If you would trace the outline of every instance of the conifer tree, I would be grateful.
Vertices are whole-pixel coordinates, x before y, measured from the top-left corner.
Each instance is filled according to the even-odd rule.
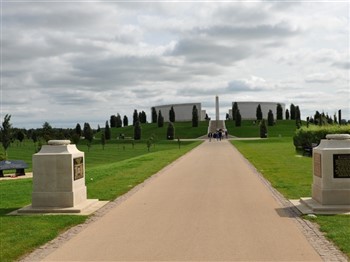
[[[192,115],[192,127],[198,127],[198,111],[196,107],[196,105],[193,106]]]
[[[124,115],[123,121],[123,125],[124,127],[128,126],[128,119],[126,115]]]
[[[157,113],[155,107],[152,107],[151,112],[152,110],[152,123],[157,123]]]
[[[1,129],[1,140],[5,153],[5,159],[7,159],[8,153],[7,155],[7,150],[11,143],[12,129],[11,122],[10,124],[11,115],[6,114],[3,121]]]
[[[134,126],[134,139],[136,140],[140,140],[141,138],[141,128],[140,121],[137,121]]]
[[[133,126],[135,126],[136,122],[139,121],[139,116],[137,111],[135,108],[133,115]]]
[[[282,120],[283,118],[283,110],[282,105],[278,103],[277,106],[276,110],[277,116],[277,120]]]
[[[256,115],[258,121],[259,121],[263,119],[263,114],[261,109],[261,105],[260,104],[257,106]]]
[[[286,120],[289,120],[290,116],[289,110],[287,109],[286,108],[285,116]]]
[[[290,107],[290,116],[291,120],[295,120],[296,116],[295,108],[294,104],[291,104]]]
[[[267,127],[264,119],[262,119],[262,121],[260,123],[260,137],[263,138],[267,138]]]
[[[175,122],[175,112],[173,106],[171,106],[171,108],[169,112],[169,121],[173,123]]]
[[[235,125],[236,127],[240,127],[241,125],[241,116],[240,111],[237,107],[237,109],[235,113]]]
[[[106,140],[110,140],[111,138],[111,131],[109,126],[108,121],[106,121],[104,133],[105,134],[105,138]]]
[[[232,108],[232,120],[234,120],[235,122],[236,112],[238,109],[238,103],[236,102],[234,102]]]
[[[158,127],[163,127],[164,123],[164,119],[162,115],[160,110],[159,111],[158,116],[158,120],[157,124],[158,122]]]
[[[169,140],[173,140],[175,136],[175,132],[173,123],[171,122],[169,122],[167,130],[167,139]]]
[[[274,124],[274,116],[272,110],[269,110],[268,115],[268,126],[273,126]]]

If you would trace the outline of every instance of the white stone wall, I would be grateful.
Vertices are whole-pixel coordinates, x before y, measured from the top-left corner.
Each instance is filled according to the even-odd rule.
[[[269,110],[272,110],[275,120],[277,117],[277,104],[281,104],[283,111],[283,119],[285,119],[285,105],[284,103],[272,102],[237,102],[240,112],[242,119],[249,120],[255,120],[256,118],[256,111],[259,104],[260,104],[264,119],[267,119]],[[229,115],[232,120],[232,107],[229,111]],[[234,101],[232,104],[233,105]]]
[[[160,110],[162,115],[164,118],[164,122],[169,122],[169,112],[172,106],[173,106],[175,113],[175,122],[178,121],[192,121],[192,114],[193,106],[196,105],[198,112],[198,117],[200,121],[204,120],[206,113],[206,111],[201,109],[201,103],[187,103],[183,104],[174,104],[166,105],[154,106],[158,116],[159,110]],[[152,109],[151,107],[151,111],[152,113]]]

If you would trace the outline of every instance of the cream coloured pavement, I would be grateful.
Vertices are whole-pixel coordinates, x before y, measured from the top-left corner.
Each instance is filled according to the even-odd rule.
[[[293,219],[283,214],[283,209],[251,167],[235,148],[227,141],[206,141],[186,155],[166,168],[156,177],[135,193],[59,247],[47,256],[43,261],[207,261],[322,261],[320,257],[305,238]]]

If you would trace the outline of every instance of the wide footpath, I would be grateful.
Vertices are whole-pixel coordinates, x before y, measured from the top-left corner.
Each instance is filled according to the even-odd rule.
[[[61,244],[45,257],[43,261],[158,261],[162,260],[175,261],[286,261],[318,261],[322,260],[301,231],[295,220],[279,202],[252,167],[228,141],[207,141],[166,168],[137,191],[104,214],[68,240]]]

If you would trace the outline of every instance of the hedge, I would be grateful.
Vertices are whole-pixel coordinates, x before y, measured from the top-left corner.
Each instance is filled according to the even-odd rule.
[[[312,144],[316,144],[318,145],[320,143],[321,139],[326,139],[326,135],[329,134],[350,134],[350,125],[343,125],[341,126],[337,125],[321,126],[317,126],[311,125],[307,127],[304,126],[299,129],[297,129],[294,135],[293,140],[294,145],[297,149],[301,149],[307,147],[312,147]]]

